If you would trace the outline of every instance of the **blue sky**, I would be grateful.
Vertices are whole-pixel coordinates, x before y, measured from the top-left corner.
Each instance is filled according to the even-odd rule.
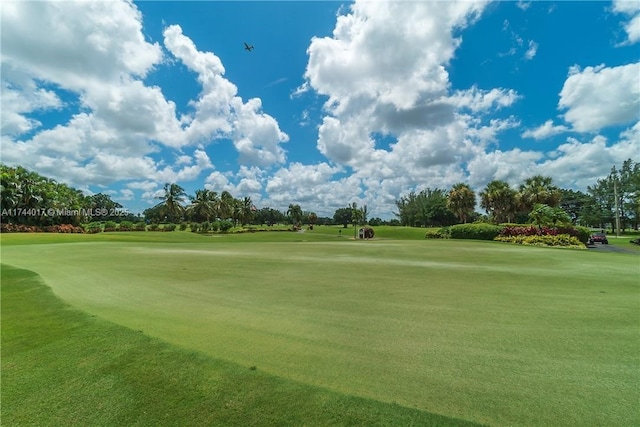
[[[326,217],[351,202],[367,205],[372,217],[393,218],[394,202],[404,194],[429,187],[447,189],[457,182],[467,182],[478,192],[492,179],[503,179],[515,186],[536,173],[551,176],[560,187],[583,190],[628,158],[640,161],[640,1],[597,2],[417,2],[404,1],[382,2],[226,2],[110,1],[106,2],[2,2],[2,120],[1,161],[9,165],[18,164],[91,193],[105,192],[135,213],[152,206],[164,182],[177,182],[191,194],[199,188],[230,192],[237,197],[251,196],[256,205],[286,210],[289,203],[299,203],[303,209]],[[243,49],[245,41],[256,47],[251,53]]]

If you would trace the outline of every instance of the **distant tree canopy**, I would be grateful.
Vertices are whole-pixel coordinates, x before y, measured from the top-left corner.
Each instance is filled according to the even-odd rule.
[[[2,222],[7,223],[43,226],[65,224],[77,225],[94,220],[119,220],[128,219],[130,215],[125,215],[119,211],[123,206],[113,201],[108,195],[99,193],[91,196],[85,196],[82,191],[30,171],[20,166],[12,167],[0,164],[0,203],[2,210]]]
[[[412,192],[396,201],[396,205],[398,209],[397,217],[398,215],[401,224],[407,226],[444,226],[454,224],[456,219],[452,211],[447,207],[448,203],[447,192],[441,189],[433,189],[428,188],[418,193]]]
[[[347,228],[348,224],[350,224],[352,220],[352,215],[353,211],[349,206],[344,208],[340,208],[336,210],[333,217],[334,223],[343,225],[343,228]]]
[[[291,203],[286,213],[268,207],[256,208],[250,197],[235,198],[228,191],[216,192],[210,189],[197,190],[193,196],[188,196],[179,184],[165,183],[157,205],[144,210],[144,218],[151,223],[192,221],[196,222],[227,221],[233,224],[274,224],[288,221],[298,224],[342,224],[345,229],[348,225],[379,224],[414,226],[442,226],[462,222],[474,221],[481,215],[475,212],[476,195],[466,183],[458,183],[449,190],[427,188],[418,193],[412,192],[399,198],[395,203],[398,210],[395,219],[384,221],[377,217],[367,221],[369,214],[367,206],[358,207],[355,202],[336,210],[332,218],[320,217],[314,212],[304,211],[299,204]],[[621,230],[631,228],[638,229],[640,217],[640,163],[629,158],[618,168],[614,166],[608,176],[598,180],[584,192],[558,188],[549,177],[538,175],[528,178],[514,189],[506,181],[496,180],[489,182],[479,194],[480,205],[487,213],[486,220],[497,223],[510,222],[569,220],[573,223],[597,228],[616,227],[616,205],[618,210]],[[127,212],[122,205],[102,193],[86,196],[81,191],[18,166],[12,167],[0,164],[0,184],[2,221],[7,223],[42,226],[64,224],[76,225],[93,221],[136,222],[141,219]],[[564,218],[559,210],[568,214]]]

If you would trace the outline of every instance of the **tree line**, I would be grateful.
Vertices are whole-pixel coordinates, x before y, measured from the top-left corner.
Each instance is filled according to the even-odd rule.
[[[458,183],[449,190],[427,188],[418,193],[412,192],[395,201],[398,212],[395,213],[403,226],[441,226],[478,221],[499,223],[526,223],[531,219],[531,215],[538,218],[542,215],[552,218],[566,217],[573,224],[591,227],[616,229],[616,210],[622,232],[629,228],[638,229],[638,222],[640,218],[640,163],[627,159],[619,169],[614,166],[607,177],[599,180],[584,192],[560,188],[554,185],[551,177],[539,175],[528,178],[521,184],[515,188],[502,180],[494,180],[488,183],[478,195],[465,183]],[[480,214],[474,210],[479,197],[479,204],[486,214]]]
[[[10,167],[0,164],[2,222],[43,226],[61,224],[77,225],[94,221],[166,223],[228,221],[234,225],[291,223],[295,226],[321,224],[368,225],[441,226],[478,221],[498,223],[527,223],[533,215],[559,218],[561,210],[573,224],[599,228],[616,227],[616,209],[618,213],[621,231],[630,228],[637,229],[640,216],[640,163],[627,159],[618,169],[614,166],[608,176],[598,180],[584,192],[560,188],[554,185],[552,178],[540,175],[530,177],[517,187],[510,186],[505,180],[490,181],[478,195],[465,183],[457,183],[449,190],[428,188],[419,192],[412,192],[396,200],[395,220],[385,221],[377,217],[369,219],[370,213],[366,205],[359,207],[355,202],[335,210],[333,217],[320,217],[314,212],[303,210],[299,204],[290,204],[285,212],[269,207],[257,208],[250,197],[235,197],[227,191],[218,192],[208,189],[197,190],[190,197],[181,186],[175,183],[166,183],[156,205],[145,210],[142,215],[134,215],[106,194],[84,195],[81,191],[18,166]],[[485,214],[478,213],[475,209],[478,201]]]

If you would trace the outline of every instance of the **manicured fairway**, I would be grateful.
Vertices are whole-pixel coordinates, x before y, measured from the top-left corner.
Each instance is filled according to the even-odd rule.
[[[176,347],[127,328],[119,326],[71,308],[56,298],[35,273],[2,265],[2,272],[2,426],[118,426],[215,425],[234,426],[267,425],[418,425],[458,427],[471,427],[477,424],[436,415],[412,408],[341,394],[267,374],[260,370],[222,361],[199,353]]]
[[[26,244],[25,237],[14,238],[24,244],[12,245],[11,236],[3,236],[2,263],[36,271],[60,298],[83,311],[178,346],[243,366],[256,366],[262,372],[346,395],[358,396],[455,418],[496,425],[639,425],[640,343],[639,259],[637,255],[523,247],[489,242],[380,240],[356,242],[327,233],[306,232],[204,237],[181,233],[159,237],[119,235],[108,241],[109,236],[77,236],[77,243]]]

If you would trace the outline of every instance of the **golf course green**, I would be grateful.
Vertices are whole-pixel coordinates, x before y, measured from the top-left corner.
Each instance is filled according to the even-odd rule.
[[[79,360],[90,370],[93,363],[108,364],[110,348],[115,359],[122,344],[110,347],[110,339],[138,348],[138,362],[157,367],[156,379],[133,394],[130,389],[135,378],[121,387],[105,387],[110,373],[92,369],[88,382],[106,406],[111,398],[122,411],[109,422],[144,425],[163,421],[146,413],[168,411],[172,426],[195,423],[316,425],[337,424],[463,425],[467,422],[491,425],[640,425],[640,256],[633,254],[519,246],[495,242],[385,238],[378,231],[374,240],[356,241],[319,227],[315,231],[202,236],[186,232],[103,233],[98,235],[2,234],[2,383],[3,425],[36,424],[43,420],[56,425],[54,416],[33,409],[33,396],[44,383],[59,400],[49,404],[62,409],[74,393],[65,382],[58,390],[44,360],[55,359],[54,371],[75,373],[64,361]],[[162,408],[134,396],[152,394],[171,383],[178,389],[181,381],[195,390],[213,390],[220,396],[244,386],[236,401],[246,400],[230,418],[195,419],[189,410],[200,411],[205,398],[195,394]],[[84,339],[104,350],[99,356],[77,355]],[[37,299],[62,321],[53,329],[45,308],[28,310]],[[50,335],[67,324],[59,339],[85,338],[52,347]],[[319,402],[334,402],[332,412]]]

